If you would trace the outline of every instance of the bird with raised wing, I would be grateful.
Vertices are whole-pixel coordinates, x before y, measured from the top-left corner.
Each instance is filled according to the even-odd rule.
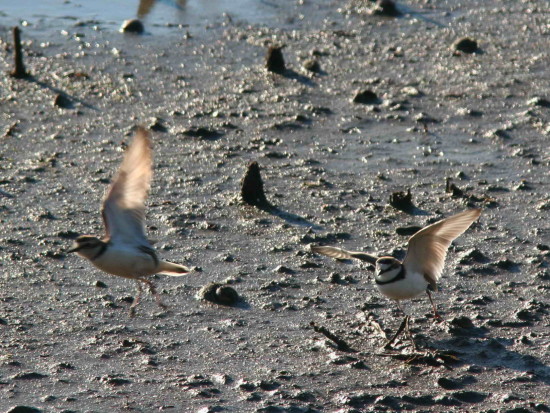
[[[172,276],[181,276],[191,271],[187,267],[160,259],[146,236],[145,229],[145,201],[149,192],[152,175],[152,146],[149,132],[139,126],[131,144],[125,153],[122,163],[114,180],[109,188],[103,201],[102,213],[106,234],[102,239],[89,235],[82,235],[77,238],[68,253],[74,252],[90,261],[95,267],[110,274],[136,280],[138,288],[138,293],[130,308],[130,315],[133,316],[141,298],[143,284],[148,286],[160,308],[166,309],[152,281],[146,277],[159,273]]]
[[[377,287],[383,295],[396,301],[399,308],[401,309],[399,301],[413,298],[426,292],[430,300],[436,318],[440,318],[432,298],[430,291],[437,291],[437,283],[442,273],[447,252],[452,241],[465,232],[481,214],[481,209],[470,209],[434,223],[425,227],[410,237],[406,256],[402,262],[395,258],[386,256],[380,257],[362,252],[349,251],[339,248],[327,246],[311,246],[311,251],[338,259],[357,259],[375,264],[376,270],[374,278]]]

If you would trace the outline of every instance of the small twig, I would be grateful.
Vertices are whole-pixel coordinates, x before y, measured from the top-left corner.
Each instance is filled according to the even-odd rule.
[[[20,34],[20,30],[17,26],[13,28],[14,47],[15,55],[15,67],[14,71],[9,74],[13,77],[20,79],[29,77],[29,75],[26,71],[23,61],[23,54],[21,45]]]
[[[318,326],[315,322],[311,321],[310,325],[314,330],[314,331],[322,334],[332,341],[336,344],[338,349],[342,351],[349,352],[353,352],[354,350],[350,348],[348,344],[342,339],[337,336],[331,332],[326,328],[322,326]]]
[[[408,324],[409,317],[410,316],[406,315],[401,323],[401,324],[396,332],[393,337],[386,342],[383,347],[385,349],[391,349],[391,346],[403,331],[407,326]]]

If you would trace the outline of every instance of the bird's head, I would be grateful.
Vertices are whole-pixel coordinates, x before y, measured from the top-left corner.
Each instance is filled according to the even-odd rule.
[[[97,255],[101,249],[106,243],[96,237],[88,235],[82,235],[77,237],[70,249],[65,252],[70,253],[75,252],[82,257],[90,259]]]
[[[400,261],[392,257],[380,257],[376,262],[376,276],[379,277],[385,276],[386,274],[392,276],[400,271],[402,265]]]

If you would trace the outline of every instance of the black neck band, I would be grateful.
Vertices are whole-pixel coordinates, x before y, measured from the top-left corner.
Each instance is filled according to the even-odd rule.
[[[100,256],[104,254],[109,244],[105,242],[103,242],[100,249],[95,256],[91,258],[91,261],[93,261],[100,257]]]
[[[391,279],[386,281],[382,281],[378,280],[375,276],[375,280],[376,284],[380,285],[389,284],[400,280],[405,278],[406,273],[405,268],[402,264],[401,267],[401,269],[394,278]]]

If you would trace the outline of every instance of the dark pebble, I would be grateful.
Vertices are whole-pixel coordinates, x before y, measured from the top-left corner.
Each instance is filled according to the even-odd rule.
[[[353,99],[353,103],[366,104],[372,105],[381,103],[381,101],[378,97],[373,91],[369,90],[365,90],[357,92]]]
[[[94,284],[95,287],[100,288],[108,288],[108,287],[103,281],[97,280]]]
[[[479,50],[477,41],[468,37],[467,37],[457,40],[453,45],[453,50],[461,52],[471,54],[476,52]]]
[[[132,19],[124,21],[120,29],[121,32],[126,33],[139,34],[143,34],[144,32],[144,26],[142,22],[140,20],[136,19]]]
[[[34,407],[19,405],[20,406],[15,406],[6,411],[6,413],[40,413],[43,411],[39,409]]]

